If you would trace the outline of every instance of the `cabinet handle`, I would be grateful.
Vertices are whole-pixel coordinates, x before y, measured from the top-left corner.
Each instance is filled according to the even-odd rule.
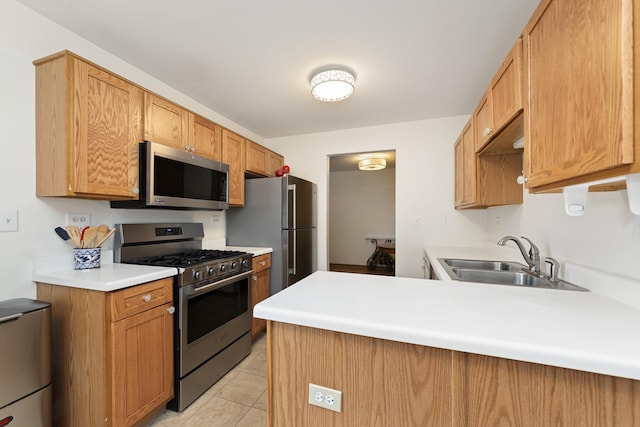
[[[133,187],[131,191],[132,191],[133,194],[139,194],[140,192],[139,188],[137,187]]]
[[[265,266],[266,265],[266,261],[261,261],[260,264],[261,266]]]
[[[528,182],[528,178],[522,175],[519,175],[517,178],[517,183],[521,185],[526,183]]]
[[[175,309],[172,305],[171,307],[167,308],[167,312],[170,314],[174,314],[175,313]]]
[[[493,128],[489,127],[488,127],[484,129],[483,134],[484,137],[488,136],[493,132]]]
[[[257,279],[257,276],[254,275],[253,278],[254,281],[257,281],[258,277]]]
[[[150,294],[147,294],[142,297],[142,298],[144,302],[150,302],[152,298]]]

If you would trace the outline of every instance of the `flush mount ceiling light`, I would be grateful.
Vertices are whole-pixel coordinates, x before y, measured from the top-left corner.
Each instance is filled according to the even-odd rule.
[[[333,102],[343,100],[352,95],[355,89],[355,79],[352,73],[344,70],[333,69],[320,72],[315,74],[311,80],[311,93],[317,100],[328,102]]]
[[[381,170],[386,167],[386,160],[381,158],[369,158],[358,161],[358,169],[365,171]]]

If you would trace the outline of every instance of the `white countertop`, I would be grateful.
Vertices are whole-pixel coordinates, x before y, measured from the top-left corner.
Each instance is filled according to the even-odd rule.
[[[544,364],[640,380],[640,309],[595,292],[579,292],[470,283],[329,272],[317,272],[256,305],[254,313],[256,317],[281,322],[371,337]],[[465,257],[465,251],[450,255]]]
[[[203,250],[204,249],[233,250],[246,252],[251,253],[254,257],[274,252],[271,247],[255,247],[233,246],[225,246],[225,239],[218,239],[216,240],[203,240],[202,245]]]
[[[176,275],[179,269],[173,267],[160,267],[113,263],[113,251],[102,251],[100,268],[81,270],[74,270],[73,254],[48,257],[42,257],[34,258],[32,281],[38,282],[108,292]]]
[[[242,251],[250,253],[252,253],[254,257],[262,255],[273,252],[272,248],[268,247],[251,247],[229,246],[225,246],[225,247],[221,249],[229,250],[233,250]]]

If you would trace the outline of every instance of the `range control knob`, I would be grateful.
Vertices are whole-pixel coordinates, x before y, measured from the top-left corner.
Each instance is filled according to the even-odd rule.
[[[209,268],[208,266],[207,272],[209,276],[213,276],[216,272],[215,268],[210,266]]]
[[[238,264],[236,263],[238,262],[234,261],[231,264],[231,269],[236,269]]]
[[[220,272],[224,272],[228,269],[227,268],[226,264],[221,264],[219,268]]]
[[[246,260],[246,259],[242,261],[242,266],[246,268],[249,267],[249,260]]]
[[[202,280],[203,276],[203,271],[199,270],[195,270],[193,274],[193,278],[196,280]]]

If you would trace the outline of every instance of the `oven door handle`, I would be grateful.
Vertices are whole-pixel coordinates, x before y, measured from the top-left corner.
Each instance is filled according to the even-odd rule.
[[[236,275],[226,278],[222,280],[200,286],[194,286],[193,288],[194,294],[213,290],[218,289],[234,282],[241,280],[250,276],[253,274],[253,270],[249,270],[249,271]]]

